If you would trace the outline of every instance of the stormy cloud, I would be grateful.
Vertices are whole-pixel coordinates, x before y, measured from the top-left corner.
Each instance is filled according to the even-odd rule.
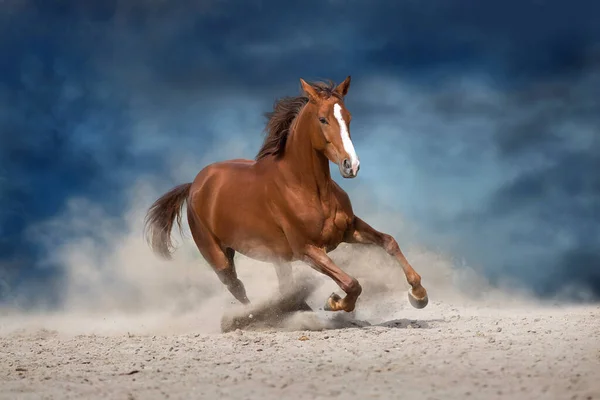
[[[155,179],[162,190],[186,180],[208,162],[231,157],[253,157],[260,142],[266,112],[275,98],[299,93],[298,79],[354,77],[346,103],[353,114],[352,135],[361,160],[361,178],[351,182],[338,180],[357,199],[357,214],[402,214],[403,230],[391,220],[383,224],[404,243],[419,243],[475,266],[493,281],[508,278],[544,297],[566,292],[572,298],[600,297],[600,99],[600,5],[589,0],[568,4],[558,1],[451,2],[381,1],[276,2],[188,1],[61,1],[7,0],[0,7],[0,289],[3,299],[32,289],[54,299],[60,291],[62,265],[50,254],[82,232],[94,237],[95,225],[65,229],[44,223],[61,215],[76,197],[85,199],[118,220],[129,205],[128,191],[142,178]]]

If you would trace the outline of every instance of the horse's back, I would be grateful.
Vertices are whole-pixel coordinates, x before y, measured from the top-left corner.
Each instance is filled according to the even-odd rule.
[[[248,192],[252,191],[253,185],[258,178],[255,169],[255,161],[246,159],[233,159],[213,163],[206,166],[198,173],[193,182],[190,190],[190,194],[193,204],[199,201],[203,204],[224,201],[228,198],[241,194],[240,191]]]
[[[244,174],[250,172],[255,163],[255,161],[247,159],[232,159],[230,160],[219,161],[207,165],[199,171],[194,180],[192,190],[201,186],[208,180],[213,179],[221,175],[223,176],[230,175],[230,178],[240,173]]]

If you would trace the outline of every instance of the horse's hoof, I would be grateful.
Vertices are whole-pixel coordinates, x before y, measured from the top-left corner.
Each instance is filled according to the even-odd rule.
[[[412,289],[409,289],[408,293],[408,297],[410,304],[414,307],[418,309],[421,309],[426,307],[428,303],[428,296],[426,295],[422,298],[420,299],[416,298],[412,292]]]
[[[328,299],[324,307],[324,311],[337,311],[338,309],[336,306],[337,302],[341,301],[341,297],[335,293],[332,293]]]

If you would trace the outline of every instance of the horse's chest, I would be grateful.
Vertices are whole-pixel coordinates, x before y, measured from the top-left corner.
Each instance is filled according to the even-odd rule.
[[[338,246],[342,241],[349,225],[349,219],[347,214],[341,210],[335,209],[327,213],[324,218],[321,233],[322,245],[331,250]]]
[[[306,198],[299,202],[293,211],[295,215],[297,234],[290,236],[296,238],[304,242],[313,244],[330,251],[336,248],[343,240],[352,222],[351,217],[352,209],[348,210],[334,195],[327,199],[319,198],[310,199]],[[296,245],[301,246],[306,243],[298,244]],[[294,225],[289,228],[294,229]]]

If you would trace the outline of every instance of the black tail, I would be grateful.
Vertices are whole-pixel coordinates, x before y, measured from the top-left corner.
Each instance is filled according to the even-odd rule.
[[[171,259],[171,254],[175,249],[171,240],[171,232],[175,218],[181,232],[182,229],[181,222],[181,213],[183,205],[186,202],[192,183],[186,183],[175,187],[154,202],[146,214],[144,231],[145,230],[147,240],[150,246],[155,253],[165,259]]]

